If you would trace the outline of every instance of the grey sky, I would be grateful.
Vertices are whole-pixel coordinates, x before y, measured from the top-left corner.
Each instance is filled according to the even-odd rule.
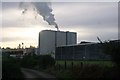
[[[77,32],[78,38],[78,42],[83,41],[81,40],[92,41],[98,41],[97,38],[98,35],[103,41],[105,40],[118,39],[118,3],[116,2],[71,2],[73,3],[68,2],[64,3],[60,2],[58,3],[52,2],[52,6],[53,12],[52,12],[55,16],[56,22],[57,22],[60,29],[60,30],[69,31],[73,31]],[[22,10],[19,7],[19,5],[20,4],[11,2],[12,3],[3,3],[2,10],[3,16],[2,21],[3,27],[3,41],[7,47],[7,43],[11,43],[10,42],[19,40],[19,42],[24,42],[24,41],[29,39],[29,42],[25,45],[29,45],[29,44],[37,46],[38,42],[38,34],[40,30],[47,29],[51,29],[55,30],[55,28],[54,27],[49,25],[43,20],[41,16],[37,15],[37,19],[33,18],[35,17],[33,16],[37,14],[30,8],[27,14],[23,15],[21,13]],[[29,33],[34,34],[33,37]],[[28,30],[28,34],[27,32]],[[9,44],[8,46],[10,46]]]

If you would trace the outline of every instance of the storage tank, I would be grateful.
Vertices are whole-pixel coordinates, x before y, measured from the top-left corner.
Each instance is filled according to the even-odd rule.
[[[39,50],[38,55],[42,55],[53,54],[53,56],[55,52],[55,48],[60,46],[65,45],[76,44],[77,42],[77,38],[76,40],[77,36],[77,33],[76,32],[72,32],[66,31],[68,32],[62,31],[58,31],[48,30],[44,30],[40,32],[39,35],[39,40],[38,44],[39,42],[38,48],[39,46]]]

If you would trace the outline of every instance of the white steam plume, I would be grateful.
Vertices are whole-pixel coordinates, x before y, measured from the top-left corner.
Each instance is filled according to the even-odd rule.
[[[52,9],[50,5],[51,5],[50,2],[21,2],[20,4],[20,8],[22,8],[23,9],[22,14],[25,14],[28,10],[31,6],[32,7],[34,11],[35,11],[44,18],[42,19],[44,20],[50,25],[54,25],[55,27],[55,29],[56,27],[58,31],[59,29],[57,23],[55,21],[54,14],[52,14]],[[36,17],[36,16],[35,15],[35,17]]]

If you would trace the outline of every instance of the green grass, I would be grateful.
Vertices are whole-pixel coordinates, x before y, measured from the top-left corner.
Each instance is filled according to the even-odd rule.
[[[75,64],[73,65],[80,65],[81,63],[82,62],[84,64],[82,65],[88,64],[89,65],[96,64],[102,66],[107,66],[111,67],[115,65],[114,64],[112,61],[67,61],[66,62],[67,66],[70,66],[72,62]],[[64,66],[65,62],[65,61],[56,61],[56,64],[61,64],[59,65]]]
[[[47,69],[42,70],[42,71],[50,74],[55,76],[58,80],[60,79],[61,80],[61,79],[64,80],[74,80],[78,78],[86,78],[90,79],[94,77],[97,78],[103,78],[112,77],[108,75],[113,75],[115,71],[113,65],[114,67],[114,63],[111,61],[74,61],[73,60],[74,66],[72,69],[71,64],[72,61],[66,61],[67,67],[66,66],[66,70],[64,64],[65,61],[56,61],[56,65],[57,66],[47,68]],[[80,64],[81,66],[81,62],[83,62],[83,67],[79,66]],[[61,65],[59,69],[59,66],[57,64],[60,64]],[[93,64],[98,64],[96,65],[91,65]]]
[[[49,68],[44,71],[46,72],[56,76],[58,79],[59,80],[59,78],[61,78],[65,80],[67,79],[68,80],[75,80],[73,79],[78,77],[81,78],[83,77],[92,78],[94,75],[97,79],[97,77],[100,78],[105,76],[106,78],[108,74],[109,76],[109,73],[106,74],[106,72],[110,72],[110,74],[114,72],[113,69],[114,63],[111,61],[73,61],[74,65],[74,66],[72,69],[71,66],[72,61],[66,61],[67,66],[65,70],[65,61],[56,61],[56,68],[52,67],[54,68]],[[81,62],[83,62],[83,67],[85,68],[83,68],[79,65],[81,65]],[[57,64],[60,64],[61,65],[60,70]],[[103,74],[105,75],[102,75]]]

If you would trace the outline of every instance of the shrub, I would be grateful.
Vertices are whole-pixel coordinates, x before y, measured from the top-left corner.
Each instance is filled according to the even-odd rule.
[[[25,55],[21,61],[21,65],[22,67],[33,68],[37,63],[36,59],[32,56],[31,55],[27,55],[26,57]]]
[[[3,58],[2,61],[2,76],[3,80],[7,78],[7,79],[14,78],[18,78],[18,79],[23,77],[22,73],[21,72],[19,60],[18,60],[14,58],[8,57],[10,58]]]
[[[84,67],[83,68],[79,67],[74,68],[74,70],[72,70],[72,74],[73,78],[76,78],[81,79],[79,78],[84,79],[117,79],[118,78],[117,74],[118,76],[117,71],[114,67],[102,66],[97,65],[93,64],[95,65],[91,64],[93,65],[84,65]]]
[[[38,63],[40,67],[40,68],[45,69],[47,68],[55,65],[55,60],[49,55],[42,55],[38,57],[40,58],[39,59]]]
[[[120,71],[120,42],[105,42],[103,45],[103,49],[106,54],[111,55],[112,59],[113,62],[116,63],[117,66],[119,71]]]
[[[28,55],[26,56],[22,59],[21,64],[23,67],[32,68],[37,67],[35,66],[39,66],[39,68],[43,69],[47,69],[45,68],[53,66],[55,65],[55,60],[49,55],[42,55],[36,56],[38,55],[30,56],[32,55]]]

